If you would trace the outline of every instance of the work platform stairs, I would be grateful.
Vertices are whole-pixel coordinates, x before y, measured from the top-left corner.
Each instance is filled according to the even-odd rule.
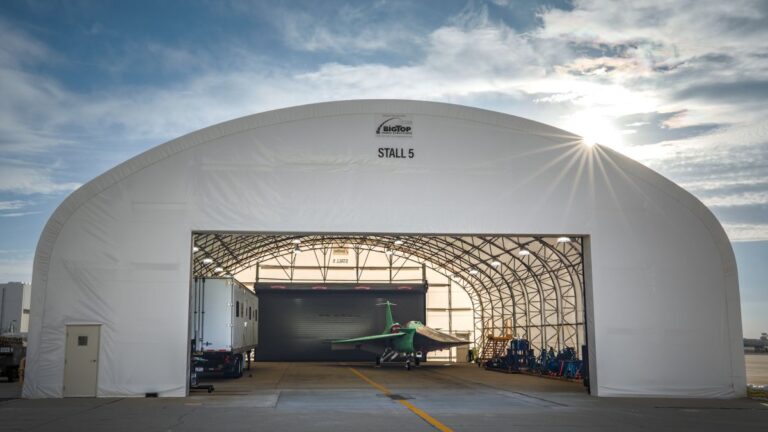
[[[477,359],[478,363],[482,363],[493,358],[500,357],[506,354],[506,349],[509,345],[509,341],[514,337],[510,336],[497,336],[489,335],[486,339],[485,343],[479,357]]]

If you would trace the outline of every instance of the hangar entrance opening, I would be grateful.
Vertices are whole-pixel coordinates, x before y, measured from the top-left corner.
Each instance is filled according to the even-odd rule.
[[[470,341],[471,345],[428,353],[428,360],[467,362],[470,350],[482,360],[505,353],[511,339],[525,339],[536,357],[543,351],[562,352],[570,348],[578,358],[583,358],[586,344],[585,318],[584,237],[571,235],[531,236],[497,235],[276,234],[197,232],[193,234],[190,328],[193,351],[225,350],[203,332],[202,319],[212,320],[210,310],[201,311],[197,305],[210,305],[210,289],[201,292],[200,284],[228,283],[230,292],[248,294],[256,299],[230,297],[226,307],[234,308],[232,327],[232,348],[250,351],[255,346],[255,359],[268,361],[337,360],[372,360],[372,354],[358,351],[331,351],[329,341],[380,333],[384,326],[384,311],[376,305],[388,300],[398,305],[393,308],[394,321],[420,320],[432,328]]]

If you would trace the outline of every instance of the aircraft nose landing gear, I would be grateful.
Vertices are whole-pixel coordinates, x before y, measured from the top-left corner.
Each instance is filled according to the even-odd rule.
[[[405,366],[407,370],[411,370],[412,366],[414,363],[417,367],[419,363],[419,359],[412,354],[410,354],[406,356],[405,365]]]

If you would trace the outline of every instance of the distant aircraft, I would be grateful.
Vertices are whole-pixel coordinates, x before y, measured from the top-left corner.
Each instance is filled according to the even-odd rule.
[[[469,342],[430,328],[418,321],[408,321],[404,328],[393,320],[391,308],[394,304],[387,301],[381,305],[386,305],[386,326],[381,334],[348,339],[336,340],[332,341],[332,350],[345,350],[358,349],[376,354],[376,365],[380,366],[382,361],[390,361],[404,357],[406,369],[410,370],[412,365],[418,365],[425,352],[446,349],[451,347],[470,344]]]

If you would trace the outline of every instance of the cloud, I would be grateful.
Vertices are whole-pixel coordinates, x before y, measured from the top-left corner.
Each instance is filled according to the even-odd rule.
[[[62,59],[57,53],[6,20],[0,17],[0,38],[3,42],[0,46],[0,126],[0,157],[6,161],[10,159],[17,162],[30,158],[43,157],[52,149],[73,143],[71,131],[64,131],[71,124],[68,120],[73,112],[73,104],[77,102],[77,97],[64,89],[56,79],[47,74],[39,72],[41,67],[59,65]],[[19,189],[14,185],[19,185],[21,172],[0,162],[0,190],[26,190],[35,188],[28,185]],[[30,178],[30,182],[41,180],[39,174]],[[42,184],[43,189],[51,189],[51,184]]]
[[[419,47],[421,35],[413,31],[416,26],[410,14],[403,11],[401,6],[385,2],[368,3],[344,4],[338,7],[324,7],[308,10],[296,8],[278,8],[269,12],[274,18],[288,46],[301,51],[316,52],[330,51],[336,54],[347,55],[351,53],[382,52],[398,52]],[[402,12],[397,19],[391,19],[398,11]]]
[[[11,200],[9,201],[0,201],[0,211],[7,210],[17,210],[22,208],[28,205],[28,202],[19,200]]]
[[[762,200],[757,202],[740,204],[729,203],[726,205],[713,205],[711,208],[716,215],[734,225],[743,224],[748,224],[768,226],[768,201]]]
[[[488,12],[489,8],[471,3],[446,21],[428,28],[400,13],[408,3],[351,4],[332,11],[298,10],[282,6],[257,10],[272,17],[284,44],[295,52],[307,55],[301,67],[293,67],[231,39],[210,49],[152,42],[142,46],[127,41],[127,61],[117,66],[178,73],[176,81],[104,87],[87,92],[73,90],[31,65],[56,59],[58,55],[18,29],[0,25],[0,36],[11,41],[0,53],[0,156],[15,161],[0,173],[0,190],[21,194],[69,192],[79,184],[65,173],[71,159],[58,166],[18,164],[62,148],[102,156],[107,167],[161,142],[205,126],[263,110],[319,101],[367,98],[407,98],[456,102],[522,115],[584,134],[596,132],[600,142],[617,148],[683,185],[710,205],[735,209],[720,214],[738,233],[762,233],[760,221],[737,217],[739,206],[760,205],[768,190],[765,154],[768,143],[768,106],[759,103],[768,73],[768,29],[765,2],[736,0],[725,5],[715,1],[678,2],[581,0],[566,9],[542,8],[534,18],[541,26],[522,33]],[[498,1],[496,7],[515,8],[515,2]],[[83,172],[83,182],[99,172]],[[146,57],[161,64],[146,65]]]
[[[50,194],[62,192],[69,192],[79,187],[80,183],[70,182],[64,182],[60,183],[53,180],[51,171],[47,169],[29,167],[5,165],[0,165],[0,170],[3,172],[0,176],[0,191],[26,195],[33,194]]]
[[[626,140],[631,145],[643,145],[698,137],[715,131],[719,128],[727,127],[729,125],[707,123],[690,126],[675,127],[676,119],[685,115],[685,110],[675,112],[656,112],[631,114],[617,119],[617,123],[624,133],[630,135]]]
[[[8,67],[19,68],[26,65],[38,63],[45,60],[49,60],[56,57],[54,53],[47,47],[43,44],[20,31],[4,18],[0,17],[0,32],[3,36],[3,42],[0,46],[0,65]]]
[[[541,103],[569,103],[600,114],[622,134],[616,142],[608,144],[654,168],[695,194],[714,210],[733,240],[768,239],[768,221],[765,216],[768,202],[768,108],[762,102],[768,94],[768,5],[763,1],[738,0],[733,2],[699,1],[664,2],[647,0],[633,1],[576,0],[572,10],[548,9],[541,14],[542,25],[533,36],[550,40],[558,40],[570,47],[572,58],[554,67],[560,80],[580,83],[569,91],[566,86],[539,87]],[[631,97],[608,96],[602,99],[590,99],[589,85],[601,90],[616,86]],[[543,84],[552,81],[549,75]]]
[[[750,223],[740,224],[724,222],[721,218],[720,220],[731,242],[740,242],[763,241],[768,240],[768,224],[762,224]]]
[[[0,213],[0,217],[5,218],[17,217],[21,217],[31,215],[40,214],[43,212],[41,211],[33,211],[29,212],[20,212],[4,213]]]
[[[675,97],[681,99],[707,99],[715,101],[721,101],[741,103],[750,102],[754,102],[763,103],[768,97],[768,80],[741,80],[732,82],[720,82],[695,85],[684,89],[675,93]]]

